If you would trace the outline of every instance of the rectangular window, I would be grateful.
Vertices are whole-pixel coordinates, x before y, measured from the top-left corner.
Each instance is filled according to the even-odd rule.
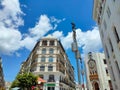
[[[112,43],[110,39],[109,38],[109,42],[111,49],[112,53],[114,51]]]
[[[53,71],[53,66],[48,66],[48,71]]]
[[[108,6],[107,10],[107,14],[110,19],[111,13],[110,8]]]
[[[117,43],[119,43],[120,39],[118,34],[117,31],[116,27],[114,25],[113,30]]]
[[[106,59],[103,59],[105,65],[106,63],[107,65]]]
[[[42,43],[43,46],[47,46],[47,40],[43,40]]]
[[[45,70],[45,66],[40,66],[40,71],[44,71]]]
[[[115,80],[115,76],[114,75],[112,65],[111,67],[111,71],[114,82]]]
[[[103,22],[105,30],[107,29],[107,25],[105,19],[104,22]]]
[[[101,31],[101,35],[103,39],[104,38],[104,34],[102,29]]]
[[[110,89],[111,90],[113,90],[111,80],[108,80],[109,85]]]
[[[115,61],[116,66],[119,78],[120,78],[120,69],[117,61]]]
[[[107,57],[109,60],[109,55],[107,47],[105,45],[106,55],[107,53]]]
[[[54,75],[49,75],[49,79],[48,82],[54,82],[55,80],[54,79]]]
[[[51,40],[50,42],[50,46],[54,46],[54,40]]]
[[[108,70],[106,67],[106,74],[109,75]]]

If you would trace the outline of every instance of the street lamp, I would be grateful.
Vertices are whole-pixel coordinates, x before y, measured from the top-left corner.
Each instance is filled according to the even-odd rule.
[[[76,28],[74,23],[71,23],[72,26],[73,36],[72,51],[75,53],[76,62],[77,66],[77,70],[78,80],[78,85],[81,85],[80,70],[79,63],[79,60],[81,60],[81,56],[79,51],[78,48],[76,37]],[[78,88],[81,90],[83,88]]]
[[[73,22],[71,24],[72,25],[72,31],[73,31],[73,43],[72,43],[72,50],[75,53],[76,63],[77,65],[78,84],[80,87],[79,88],[80,90],[82,90],[83,87],[83,90],[85,90],[85,87],[84,87],[84,69],[83,69],[83,63],[82,62],[81,56],[79,50],[78,50],[77,40],[76,40],[76,27],[75,27],[75,24]],[[83,86],[81,82],[81,77],[80,77],[82,74]],[[80,65],[81,65],[81,70],[80,70]],[[79,64],[81,64],[79,65]],[[80,71],[81,71],[81,72]],[[80,74],[81,73],[81,74]]]

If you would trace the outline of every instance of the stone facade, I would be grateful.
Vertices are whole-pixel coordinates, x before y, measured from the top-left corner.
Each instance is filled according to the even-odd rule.
[[[87,75],[87,86],[88,90],[112,90],[111,81],[109,74],[108,69],[107,63],[105,57],[103,53],[89,53],[89,54],[85,56],[85,63]]]
[[[109,66],[109,69],[112,82],[113,88],[115,90],[120,90],[120,85],[119,87],[120,83],[120,0],[94,0],[93,15],[94,20],[96,21],[98,25],[101,38],[103,45],[108,66]]]
[[[30,54],[27,60],[23,63],[22,62],[20,73],[28,72],[32,72],[33,74],[38,75],[46,81],[44,88],[46,88],[46,90],[73,90],[75,89],[74,74],[74,69],[69,60],[62,45],[60,41],[59,41],[55,38],[51,36],[47,36],[47,37],[42,38],[35,46],[31,53]]]

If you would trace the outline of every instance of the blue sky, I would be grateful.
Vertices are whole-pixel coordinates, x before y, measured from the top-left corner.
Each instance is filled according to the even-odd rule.
[[[76,30],[79,49],[81,52],[82,57],[84,57],[84,55],[90,51],[97,52],[101,51],[102,47],[98,29],[95,22],[92,18],[93,0],[4,0],[0,1],[0,56],[2,57],[3,67],[5,79],[7,81],[13,81],[20,68],[20,64],[25,60],[26,60],[30,52],[34,46],[37,41],[41,38],[50,34],[50,35],[54,36],[59,39],[62,43],[70,60],[72,64],[75,68],[76,69],[76,66],[74,54],[71,50],[72,36],[71,24],[70,23],[74,21],[76,25],[77,29]],[[76,74],[76,70],[75,71]]]

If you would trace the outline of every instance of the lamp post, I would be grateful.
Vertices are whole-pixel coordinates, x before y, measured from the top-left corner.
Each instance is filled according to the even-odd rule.
[[[81,62],[81,56],[79,51],[78,48],[76,37],[76,28],[74,23],[71,23],[72,26],[73,36],[72,51],[75,53],[76,62],[77,66],[77,70],[78,80],[78,86],[80,86],[79,90],[82,90],[81,85],[80,71],[79,63],[79,59]]]
[[[78,49],[78,47],[76,37],[76,28],[74,23],[71,23],[72,26],[73,36],[72,51],[76,54],[75,55],[77,67],[78,83],[79,87],[80,85],[79,89],[82,90],[83,87],[83,90],[85,90],[84,83],[84,72],[83,65],[80,53]],[[81,77],[80,77],[82,74],[83,86],[81,82]],[[81,64],[81,69],[80,67]],[[80,65],[79,66],[79,64],[80,64]],[[81,71],[81,72],[80,73],[80,71]]]

